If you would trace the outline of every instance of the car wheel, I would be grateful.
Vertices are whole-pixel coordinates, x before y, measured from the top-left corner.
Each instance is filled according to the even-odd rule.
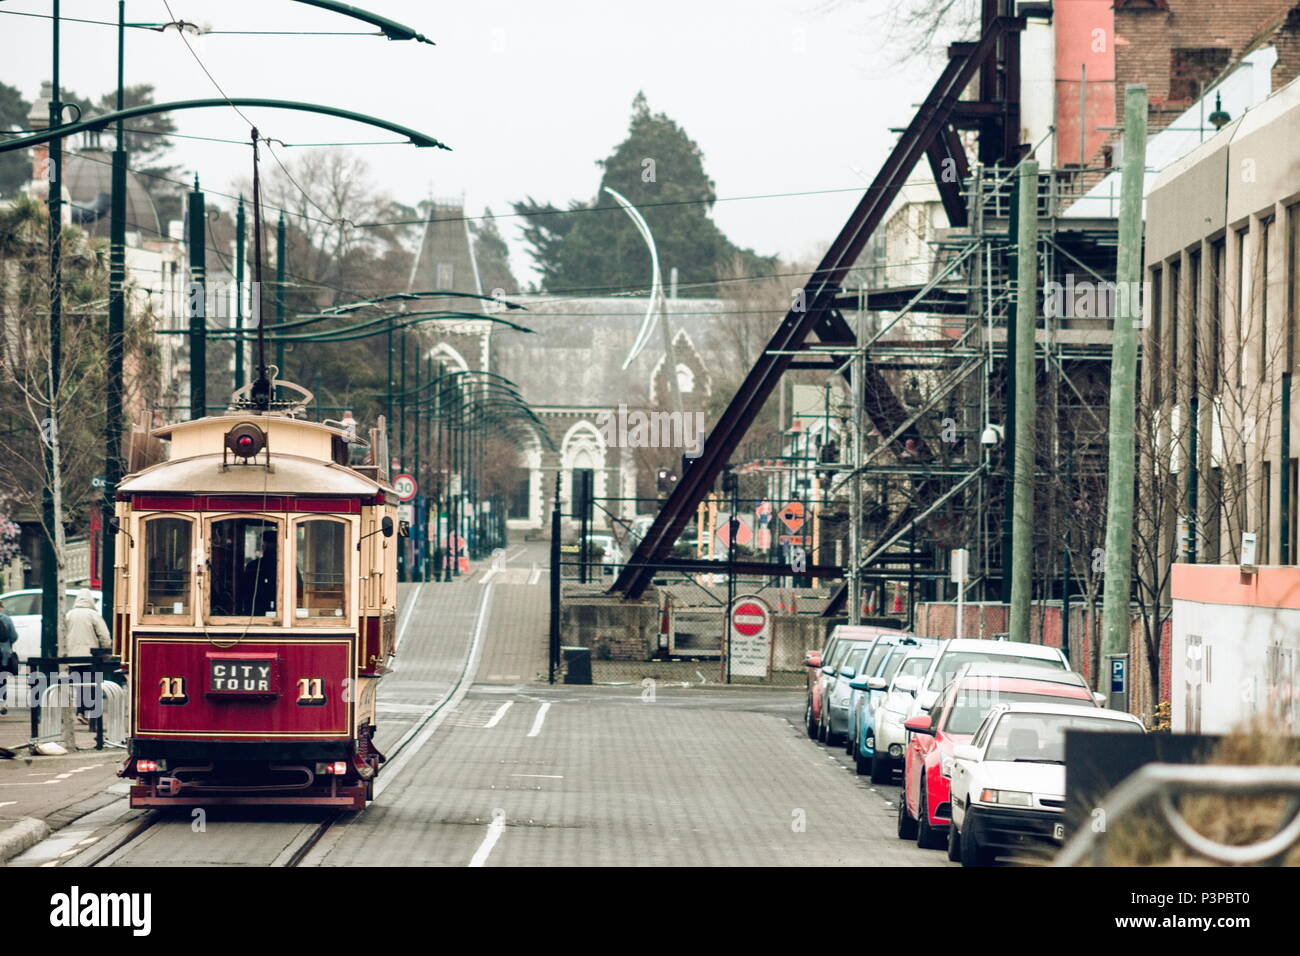
[[[926,790],[923,782],[919,796],[916,841],[919,848],[926,849],[937,849],[941,847],[944,836],[942,831],[932,826],[929,821],[930,815]]]
[[[871,769],[871,759],[862,756],[859,748],[854,748],[853,753],[856,773],[859,775],[867,775]]]
[[[825,743],[827,739],[827,729],[824,720],[824,709],[823,712],[823,719],[819,721],[817,735],[817,740],[820,742]],[[823,710],[825,706],[823,702]]]
[[[877,752],[873,757],[871,763],[871,783],[886,784],[890,782],[892,777],[892,762],[888,756]]]
[[[811,739],[817,739],[817,722],[813,719],[811,699],[809,699],[806,708],[805,719],[807,735]]]
[[[979,845],[973,834],[966,834],[959,839],[959,857],[963,867],[980,867],[988,865],[988,852]]]
[[[900,839],[906,840],[915,839],[917,827],[916,821],[910,815],[906,806],[905,787],[899,796],[897,834]]]
[[[861,732],[857,730],[850,730],[845,736],[844,748],[847,756],[853,756],[858,749],[858,734]]]
[[[960,851],[960,845],[961,839],[958,829],[955,824],[950,823],[948,830],[947,849],[947,859],[952,862],[959,862],[961,858]]]

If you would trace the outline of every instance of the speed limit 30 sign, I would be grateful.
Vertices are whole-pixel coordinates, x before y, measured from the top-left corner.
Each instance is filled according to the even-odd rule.
[[[393,486],[398,495],[399,499],[404,502],[415,498],[418,488],[415,478],[412,475],[403,473],[396,476],[393,480]]]

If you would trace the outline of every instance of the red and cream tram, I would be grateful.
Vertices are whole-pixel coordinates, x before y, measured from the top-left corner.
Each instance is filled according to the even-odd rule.
[[[352,430],[297,418],[307,402],[259,410],[237,402],[229,413],[163,427],[154,433],[170,442],[169,460],[127,477],[118,487],[115,646],[128,675],[132,714],[128,757],[121,774],[134,780],[129,797],[133,807],[263,804],[317,805],[357,809],[364,806],[384,758],[375,747],[377,685],[393,650],[396,610],[396,495],[376,465],[351,465]]]

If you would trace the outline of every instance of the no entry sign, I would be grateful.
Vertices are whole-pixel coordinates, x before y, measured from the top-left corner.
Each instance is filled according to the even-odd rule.
[[[765,607],[751,600],[747,600],[743,603],[738,603],[734,608],[732,615],[733,626],[737,632],[745,636],[752,636],[759,633],[765,628],[767,621],[767,612]]]
[[[734,600],[729,616],[728,668],[731,676],[744,676],[765,677],[769,676],[771,653],[771,612],[767,604],[762,598],[752,595],[741,595]]]

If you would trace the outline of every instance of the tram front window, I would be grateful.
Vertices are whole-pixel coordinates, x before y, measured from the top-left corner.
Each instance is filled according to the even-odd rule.
[[[338,521],[322,520],[309,520],[298,523],[296,531],[297,588],[297,618],[334,618],[346,616],[344,578],[346,547],[345,543],[346,525]]]
[[[278,615],[279,579],[278,570],[279,530],[276,523],[261,518],[233,518],[214,521],[211,528],[211,570],[210,617],[274,617]]]
[[[186,615],[190,613],[190,563],[192,526],[190,521],[182,518],[155,518],[146,522],[145,541],[146,568],[144,615]]]

